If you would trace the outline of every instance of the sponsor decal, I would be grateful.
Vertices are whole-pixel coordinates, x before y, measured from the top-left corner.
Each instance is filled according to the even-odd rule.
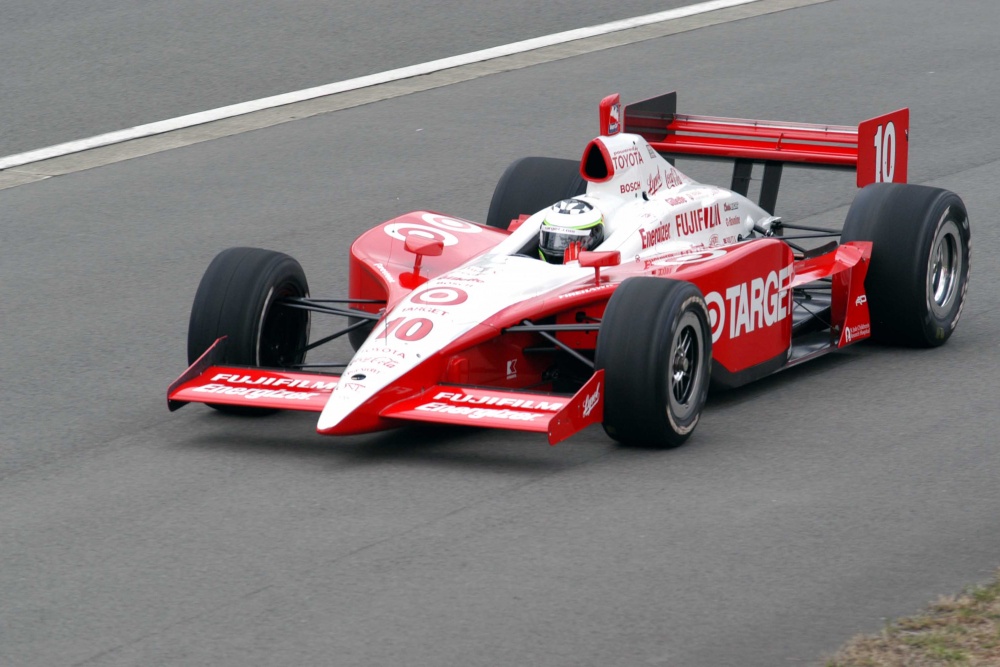
[[[468,293],[463,289],[451,287],[442,287],[437,286],[424,290],[411,296],[411,303],[435,306],[458,305],[468,300]]]
[[[593,410],[598,404],[600,400],[600,383],[598,383],[593,394],[585,397],[583,404],[583,417],[589,417]]]
[[[404,352],[396,348],[381,346],[371,346],[363,350],[365,356],[356,356],[355,361],[367,360],[369,355],[380,356],[385,355],[399,359],[405,359],[406,355]]]
[[[713,228],[721,225],[721,218],[718,204],[712,206],[700,208],[682,212],[676,215],[675,221],[678,235],[689,235]]]
[[[650,175],[647,181],[647,192],[651,195],[655,194],[663,185],[663,178],[662,173],[658,167],[656,175]]]
[[[721,295],[717,292],[711,292],[705,295],[706,305],[708,310],[710,327],[712,334],[713,343],[717,342],[721,337],[725,320],[725,304]]]
[[[512,359],[506,361],[506,379],[513,379],[517,377],[517,373],[516,366],[517,359]]]
[[[641,183],[637,181],[634,182],[627,183],[620,185],[620,192],[623,194],[641,191]]]
[[[738,216],[732,216],[726,218],[725,222],[726,226],[737,226],[742,224],[742,219]]]
[[[651,159],[655,159],[657,157],[657,153],[651,146],[647,144],[646,147],[648,152]]]
[[[684,179],[675,168],[671,167],[668,171],[665,180],[666,187],[670,189],[684,185]]]
[[[599,286],[593,286],[563,294],[556,297],[559,299],[573,298],[590,293],[607,290],[610,286],[608,285],[603,285]],[[638,255],[637,260],[638,262]]]
[[[361,390],[365,388],[362,384],[354,382],[342,382],[337,385],[336,390],[338,392],[344,392],[348,391],[355,392]]]
[[[458,244],[458,238],[455,233],[463,234],[478,233],[482,232],[482,228],[472,223],[462,221],[431,213],[424,213],[421,217],[421,222],[403,222],[386,225],[383,229],[390,236],[398,240],[405,241],[407,236],[411,235],[434,240],[439,240],[446,246]]]
[[[404,313],[409,313],[416,312],[441,316],[446,316],[448,315],[447,311],[438,308],[434,308],[426,306],[407,306],[399,309],[399,312]]]
[[[631,146],[631,147],[617,151],[612,156],[612,160],[614,164],[616,171],[641,164],[644,164],[644,160],[637,146]]]
[[[240,396],[249,400],[264,398],[296,401],[307,400],[322,395],[318,392],[309,392],[289,391],[285,389],[266,389],[247,387],[238,387],[214,383],[191,389],[195,392],[232,396]]]
[[[545,417],[543,413],[529,412],[522,412],[505,409],[478,408],[463,406],[458,406],[437,402],[432,402],[417,406],[414,410],[446,414],[467,416],[471,419],[481,419],[485,418],[502,419],[513,421],[532,421],[540,417]]]
[[[385,328],[375,338],[388,340],[389,336],[394,336],[396,339],[407,342],[412,342],[421,340],[429,334],[434,328],[434,322],[427,318],[419,317],[410,318],[408,317],[399,317],[385,322]]]
[[[742,237],[739,235],[733,235],[731,236],[727,236],[722,238],[723,244],[731,244],[736,243],[742,240]]]
[[[455,270],[449,273],[447,277],[449,278],[458,280],[463,279],[471,279],[480,276],[495,273],[495,269],[478,265],[470,265]]]
[[[614,134],[618,132],[620,128],[620,115],[621,107],[620,103],[611,105],[609,112],[609,123],[608,134]]]
[[[724,297],[718,292],[711,292],[705,296],[709,311],[713,342],[717,342],[725,331],[731,339],[774,325],[790,316],[792,292],[789,288],[791,276],[791,266],[787,266],[777,271],[770,271],[766,277],[760,277],[726,288]]]
[[[503,398],[498,396],[480,395],[472,395],[463,393],[439,392],[434,397],[434,401],[446,401],[453,404],[485,405],[523,409],[531,409],[554,412],[562,408],[564,404],[559,402],[536,401],[529,399]]]
[[[870,337],[871,333],[869,322],[851,327],[845,328],[845,336],[846,342],[850,343],[854,340],[858,340]]]
[[[354,374],[351,379],[363,380],[369,376],[378,376],[382,371],[382,369],[373,366],[359,365],[352,360],[351,370]]]
[[[739,202],[724,202],[723,206],[725,211],[729,212],[730,211],[735,211],[739,209]]]
[[[864,294],[857,296],[855,304],[856,306],[860,306],[867,303],[867,296]]]
[[[707,250],[702,250],[700,245],[689,250],[673,254],[657,259],[648,262],[644,268],[648,268],[651,266],[674,266],[698,263],[724,256],[727,251],[723,249]]]
[[[718,234],[712,234],[709,240],[709,247],[716,247],[720,245],[720,240]]]
[[[315,389],[323,391],[331,390],[337,385],[336,381],[327,382],[316,380],[293,379],[283,377],[261,376],[220,373],[212,377],[212,382],[224,382],[230,385],[240,385],[293,388],[298,389]]]
[[[639,232],[643,250],[651,247],[658,243],[664,242],[670,240],[671,236],[671,223],[665,222],[650,230],[640,229]]]
[[[484,279],[473,277],[467,277],[450,274],[437,279],[439,284],[462,283],[486,283]]]
[[[387,356],[378,356],[376,357],[366,358],[361,361],[365,364],[372,364],[390,369],[395,368],[398,364],[398,360],[392,358]]]
[[[459,220],[433,213],[424,213],[421,217],[424,222],[434,227],[460,233],[480,233],[483,229],[478,225],[465,221]]]
[[[438,240],[442,242],[444,246],[450,246],[458,244],[458,237],[449,232],[433,228],[417,223],[403,222],[405,223],[395,223],[385,226],[384,230],[388,235],[398,240],[406,241],[407,236],[412,235],[433,240]]]
[[[677,206],[685,204],[688,202],[688,198],[681,196],[677,197],[670,197],[666,199],[667,203],[673,206]]]

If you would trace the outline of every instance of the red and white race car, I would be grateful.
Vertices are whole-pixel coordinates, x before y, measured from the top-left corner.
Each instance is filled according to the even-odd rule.
[[[312,298],[300,264],[284,253],[234,247],[220,253],[206,270],[193,303],[188,340],[189,369],[168,388],[170,410],[195,401],[229,413],[254,414],[287,409],[319,412],[320,434],[357,434],[419,421],[543,432],[553,444],[596,422],[621,443],[672,448],[686,441],[697,425],[711,384],[735,387],[868,338],[910,346],[940,346],[952,334],[965,303],[970,264],[970,231],[967,210],[957,194],[906,183],[909,112],[904,109],[849,127],[678,115],[675,93],[622,107],[616,94],[600,103],[600,135],[587,145],[580,161],[527,157],[509,166],[497,185],[485,225],[428,211],[410,212],[365,232],[351,246],[349,294],[339,299]],[[860,189],[840,231],[784,223],[773,214],[782,168],[793,165],[855,170]],[[677,158],[724,159],[735,164],[730,189],[696,182],[673,166]],[[356,353],[342,363],[305,361],[308,352],[346,333]],[[310,341],[310,317],[314,313],[346,318],[346,326]],[[746,197],[753,167],[764,167],[758,202]],[[832,237],[826,246],[798,240]]]

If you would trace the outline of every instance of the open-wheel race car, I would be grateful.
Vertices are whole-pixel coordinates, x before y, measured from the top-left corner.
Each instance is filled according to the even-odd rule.
[[[956,193],[906,183],[909,111],[902,109],[851,127],[678,115],[674,93],[622,107],[616,94],[600,102],[600,135],[587,144],[580,161],[526,157],[509,166],[496,187],[485,225],[424,210],[408,213],[364,232],[350,248],[349,292],[341,298],[314,298],[299,262],[282,253],[252,248],[229,248],[212,260],[195,295],[188,335],[189,368],[168,389],[171,410],[190,402],[203,402],[223,412],[252,415],[287,409],[320,412],[317,429],[322,434],[357,434],[420,421],[541,432],[553,444],[596,422],[620,443],[662,447],[680,446],[697,426],[710,385],[735,387],[869,338],[912,347],[944,344],[957,325],[966,297],[970,263],[970,229],[966,208]],[[859,190],[839,231],[792,224],[773,215],[783,167],[803,166],[856,171]],[[730,160],[734,166],[729,189],[696,182],[675,167],[674,159]],[[340,362],[312,360],[315,349],[345,334],[356,352]],[[340,317],[343,327],[310,339],[312,314]],[[747,197],[753,169],[763,170],[756,203]]]

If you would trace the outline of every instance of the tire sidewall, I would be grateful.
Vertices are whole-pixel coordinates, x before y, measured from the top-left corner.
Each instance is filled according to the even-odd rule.
[[[923,286],[925,315],[923,319],[924,338],[930,345],[942,343],[949,338],[957,326],[965,304],[971,271],[971,232],[968,218],[960,201],[957,206],[954,202],[946,201],[940,206],[943,210],[924,247],[925,260],[921,277]],[[932,296],[927,288],[936,241],[942,229],[953,224],[959,233],[958,246],[961,264],[956,288],[956,297],[947,311],[940,315],[936,313],[932,303]]]
[[[603,318],[595,356],[596,367],[605,370],[606,388],[604,427],[609,436],[624,444],[654,447],[674,447],[684,443],[698,424],[709,386],[711,355],[711,338],[707,307],[699,290],[691,283],[658,278],[628,278],[619,286],[609,303]],[[695,316],[699,333],[701,365],[696,370],[696,382],[687,404],[694,406],[688,414],[680,415],[671,410],[670,398],[671,394],[672,350],[688,313]]]
[[[971,235],[968,215],[963,202],[955,193],[932,187],[908,184],[871,184],[859,192],[848,213],[842,235],[842,241],[870,241],[873,249],[865,283],[872,326],[872,338],[881,343],[926,347],[943,344],[955,329],[964,307],[971,268]],[[958,251],[961,265],[957,278],[956,297],[946,312],[939,316],[934,312],[928,287],[928,275],[937,236],[942,226],[954,223],[959,234]]]
[[[710,367],[707,357],[707,349],[711,339],[708,309],[703,297],[699,294],[693,294],[685,298],[678,308],[675,316],[671,317],[666,313],[670,323],[670,329],[664,345],[666,356],[662,361],[661,388],[657,403],[663,407],[670,429],[682,437],[688,437],[700,420],[701,408],[706,402],[709,383]],[[675,347],[678,345],[683,326],[688,326],[687,318],[688,314],[693,314],[697,322],[690,325],[696,328],[698,354],[697,376],[693,380],[693,386],[687,404],[692,406],[687,415],[682,416],[675,412],[671,401],[673,390],[671,371]]]
[[[309,335],[309,320],[307,311],[275,313],[274,302],[281,296],[308,296],[308,285],[303,270],[297,261],[283,253],[253,248],[231,248],[221,252],[212,262],[203,277],[195,297],[189,325],[188,346],[189,363],[193,363],[217,338],[227,336],[227,343],[223,362],[227,364],[260,366],[269,361],[267,350],[262,349],[271,342],[263,339],[266,326],[278,324],[268,318],[283,317],[288,325],[278,334],[288,338],[287,348],[297,341],[304,345]],[[288,363],[302,363],[303,353]]]

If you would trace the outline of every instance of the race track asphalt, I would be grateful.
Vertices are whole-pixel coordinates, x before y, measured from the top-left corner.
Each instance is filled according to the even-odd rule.
[[[5,0],[0,21],[0,120],[0,157],[187,114],[335,82],[562,31],[579,28],[691,4],[682,0],[618,0],[615,4],[553,0],[541,4],[519,0],[496,3],[470,3],[457,0],[410,0],[404,4],[387,0],[297,0],[293,4],[259,0],[177,0],[168,3],[94,0],[84,3],[67,3],[56,0]]]
[[[856,632],[880,630],[885,618],[911,613],[935,597],[989,576],[1000,563],[1000,450],[997,433],[1000,297],[994,287],[1000,238],[992,212],[1000,169],[1000,136],[993,129],[1000,90],[993,26],[1000,24],[1000,6],[985,2],[833,0],[814,6],[717,26],[479,79],[0,190],[0,665],[582,665],[761,666],[814,664]],[[198,405],[167,413],[164,390],[184,366],[187,316],[199,276],[218,250],[250,244],[288,252],[302,261],[315,294],[336,294],[345,287],[349,241],[372,224],[419,207],[482,220],[497,178],[511,159],[530,154],[576,157],[596,131],[597,101],[616,90],[628,102],[675,89],[686,112],[846,124],[903,106],[911,107],[910,181],[954,189],[965,199],[972,216],[973,278],[958,331],[944,348],[926,351],[859,346],[711,400],[690,444],[668,453],[619,448],[594,427],[551,449],[535,435],[419,427],[332,440],[314,434],[312,415],[290,414],[253,420],[225,417]],[[785,219],[825,225],[841,221],[854,193],[848,178],[808,171],[788,173],[777,202]]]

